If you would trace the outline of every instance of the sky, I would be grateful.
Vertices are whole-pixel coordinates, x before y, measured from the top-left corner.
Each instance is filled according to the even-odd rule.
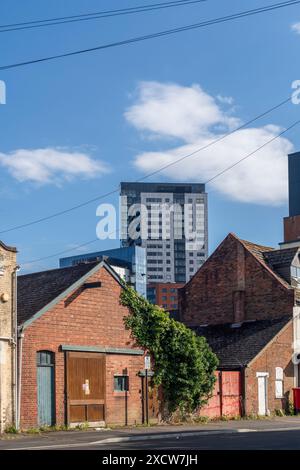
[[[0,104],[0,231],[44,217],[116,189],[121,181],[133,181],[209,143],[289,97],[292,93],[292,83],[299,79],[300,5],[166,37],[37,64],[0,71],[0,79],[6,84],[6,105]],[[209,208],[209,251],[213,251],[230,231],[242,238],[274,247],[282,240],[282,218],[288,214],[287,193],[287,154],[300,149],[300,124],[246,160],[207,185]],[[163,10],[48,27],[0,33],[0,66],[100,45],[189,24],[271,4],[276,1],[207,0],[201,3]],[[82,252],[118,247],[120,241],[108,239],[81,246],[96,238],[97,208],[101,202],[111,203],[118,207],[118,193],[58,217],[24,228],[0,234],[2,241],[18,248],[20,269],[25,273],[59,266],[57,253],[70,250],[65,256]],[[181,163],[171,167],[147,181],[204,182],[275,137],[299,118],[299,105],[288,103],[258,121]],[[46,2],[35,0],[2,0],[0,8],[1,25],[156,3],[150,0],[105,0],[101,1],[57,0]]]

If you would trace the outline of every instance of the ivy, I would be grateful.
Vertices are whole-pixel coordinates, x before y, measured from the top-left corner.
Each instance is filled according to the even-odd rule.
[[[178,409],[185,413],[191,413],[205,404],[210,396],[214,386],[215,380],[214,372],[218,364],[218,360],[207,343],[205,338],[197,336],[194,332],[183,324],[170,318],[169,314],[159,307],[150,303],[129,286],[122,290],[121,299],[122,304],[130,309],[130,315],[124,318],[125,324],[129,329],[138,346],[143,348],[149,352],[153,359],[154,381],[156,385],[162,385],[164,400],[170,414]]]

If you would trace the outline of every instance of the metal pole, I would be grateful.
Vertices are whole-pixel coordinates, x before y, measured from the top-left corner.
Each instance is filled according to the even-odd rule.
[[[145,370],[145,371],[146,393],[146,420],[147,426],[149,423],[149,418],[148,401],[148,369]]]

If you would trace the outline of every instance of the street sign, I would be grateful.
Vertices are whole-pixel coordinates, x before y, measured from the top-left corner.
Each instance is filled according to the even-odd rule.
[[[144,364],[145,370],[150,370],[151,368],[151,359],[149,355],[147,355],[146,357],[145,355],[144,362],[145,360]]]

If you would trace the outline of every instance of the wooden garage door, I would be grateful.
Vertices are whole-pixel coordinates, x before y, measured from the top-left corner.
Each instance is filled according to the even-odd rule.
[[[87,422],[94,423],[101,423],[105,422],[105,355],[99,353],[67,352],[67,381],[66,385],[67,393],[67,419],[70,424]]]

